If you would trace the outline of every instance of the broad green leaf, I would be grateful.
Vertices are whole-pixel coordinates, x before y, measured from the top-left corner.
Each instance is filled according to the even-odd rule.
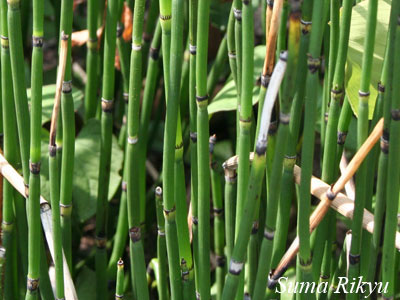
[[[43,90],[42,111],[42,124],[43,124],[51,120],[52,111],[53,109],[55,92],[56,86],[55,84],[53,84],[49,85],[43,86]],[[83,102],[83,98],[84,96],[82,91],[73,87],[72,92],[72,94],[74,102],[74,110],[77,110],[79,107]],[[27,89],[28,100],[30,106],[31,89]]]
[[[360,86],[362,60],[364,51],[364,42],[366,34],[366,26],[368,10],[368,1],[362,1],[353,8],[350,33],[348,55],[348,67],[346,73],[346,91],[353,111],[356,116],[358,115],[358,93]],[[379,1],[378,8],[377,18],[376,38],[374,48],[374,56],[371,77],[369,112],[369,118],[371,119],[373,115],[373,111],[377,95],[377,85],[380,79],[387,37],[388,24],[390,16],[390,1]]]
[[[222,111],[229,111],[237,109],[237,94],[235,86],[233,79],[228,79],[224,86],[218,93],[211,102],[208,107],[208,111],[209,115]],[[265,48],[264,44],[259,46],[255,47],[254,56],[254,71],[253,75],[254,79],[254,83],[256,82],[262,71],[263,64],[265,55]],[[259,86],[255,84],[253,91],[253,105],[257,103],[258,101]]]
[[[75,147],[74,185],[73,196],[74,206],[77,210],[78,215],[81,222],[85,221],[95,214],[97,197],[100,149],[101,130],[100,125],[100,121],[92,119],[83,127],[76,140]],[[116,137],[112,135],[112,154],[111,161],[110,180],[108,198],[110,200],[116,192],[121,182],[121,173],[123,158],[123,153],[118,145]]]

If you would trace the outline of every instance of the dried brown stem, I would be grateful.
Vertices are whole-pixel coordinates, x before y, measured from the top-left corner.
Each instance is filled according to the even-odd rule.
[[[58,73],[57,76],[56,87],[54,103],[51,121],[50,132],[50,140],[49,142],[50,146],[55,146],[56,133],[57,125],[57,121],[59,113],[60,103],[62,88],[62,84],[64,79],[66,64],[68,49],[68,42],[69,36],[63,33],[62,31],[61,36],[60,52],[59,59]]]

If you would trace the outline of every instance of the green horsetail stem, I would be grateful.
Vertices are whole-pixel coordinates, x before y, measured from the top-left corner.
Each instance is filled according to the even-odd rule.
[[[159,76],[160,70],[159,57],[161,38],[161,27],[160,22],[157,22],[156,27],[149,51],[147,52],[149,57],[147,66],[145,88],[144,87],[142,107],[140,116],[139,137],[140,135],[139,144],[139,153],[140,159],[139,164],[140,174],[140,197],[142,205],[140,207],[141,211],[140,222],[142,226],[145,221],[145,215],[146,207],[145,203],[146,191],[146,169],[145,165],[146,159],[148,140],[149,142],[148,133],[150,120]],[[155,4],[158,8],[158,4]]]
[[[323,31],[326,20],[324,12],[327,5],[327,1],[314,1],[313,8],[312,21],[313,25],[310,37],[309,51],[307,63],[308,70],[306,83],[304,127],[303,138],[303,145],[301,155],[301,160],[302,174],[299,192],[297,228],[299,239],[299,257],[297,265],[300,272],[296,273],[302,277],[296,280],[310,282],[314,281],[311,271],[312,262],[310,238],[309,216],[311,212],[311,199],[310,186],[312,174],[314,157],[315,128],[316,116],[316,110],[318,93],[316,88],[319,80],[318,75],[321,61],[320,56],[322,44]],[[306,295],[300,295],[300,299],[305,299],[304,297],[316,298],[314,294],[309,293]]]
[[[176,216],[176,206],[174,198],[174,192],[175,176],[174,167],[175,145],[177,129],[177,123],[179,107],[180,78],[181,72],[182,53],[174,53],[173,57],[176,59],[176,55],[180,56],[180,60],[177,59],[174,64],[178,68],[169,68],[170,64],[170,54],[172,53],[171,44],[171,14],[172,4],[170,0],[160,0],[160,21],[162,29],[162,47],[165,89],[166,99],[166,115],[164,135],[163,158],[162,173],[163,171],[163,191],[164,213],[166,221],[165,226],[170,281],[171,295],[171,300],[182,299],[182,291],[177,233]],[[178,43],[177,39],[181,38],[177,34],[175,38],[175,50],[180,49],[183,53],[183,45]],[[172,79],[173,83],[170,82],[170,76],[174,71],[174,76],[179,75],[179,81],[176,77]],[[184,31],[180,28],[176,33]],[[177,25],[182,21],[174,23]],[[172,93],[170,90],[171,86],[173,89]],[[170,98],[171,94],[174,97]]]
[[[225,283],[222,296],[223,300],[233,299],[237,293],[240,276],[243,269],[247,246],[251,233],[254,213],[256,204],[259,200],[259,192],[260,192],[265,170],[265,157],[267,145],[267,139],[272,110],[286,69],[286,64],[287,54],[283,53],[273,72],[267,93],[261,121],[260,131],[257,140],[257,150],[254,158],[252,164],[249,181],[249,187],[247,190],[247,200],[243,209],[243,213],[232,255],[229,262],[228,273]]]
[[[239,121],[238,144],[236,147],[239,157],[238,172],[238,177],[236,209],[235,237],[237,238],[243,210],[246,201],[247,185],[249,177],[250,166],[249,157],[251,141],[252,111],[252,101],[254,62],[254,23],[253,8],[247,1],[243,1],[242,10],[239,17],[238,6],[235,11],[236,23],[236,46],[238,58],[238,62],[237,66],[238,72],[238,88],[237,88],[239,100],[238,105]],[[243,299],[244,287],[244,273],[242,273],[239,283],[238,293],[235,299]],[[242,34],[247,38],[242,39]]]
[[[41,153],[41,125],[42,103],[43,69],[43,33],[44,11],[44,3],[40,0],[35,0],[33,3],[33,28],[32,43],[33,47],[32,54],[32,73],[31,82],[32,92],[30,137],[31,135],[29,170],[30,168],[29,185],[28,210],[28,273],[26,299],[38,299],[40,259],[41,226],[40,221],[40,175]]]
[[[395,243],[396,232],[398,220],[397,216],[398,212],[399,186],[400,170],[398,167],[400,163],[400,155],[399,157],[400,144],[400,86],[393,84],[392,93],[391,110],[390,137],[389,148],[388,167],[386,191],[386,209],[382,258],[382,281],[388,284],[388,288],[383,293],[384,299],[391,299],[395,297],[395,282],[398,280],[395,259],[396,252]],[[395,54],[400,50],[400,10],[399,6],[395,6],[396,10],[397,18],[395,45]],[[400,78],[400,55],[394,55],[393,79],[393,83],[399,82]]]
[[[61,112],[62,118],[59,118],[57,140],[57,156],[62,165],[58,168],[61,170],[60,181],[60,208],[63,244],[63,248],[70,271],[72,270],[72,238],[71,227],[73,178],[75,143],[75,118],[72,92],[71,55],[71,40],[69,40],[66,67],[61,99]],[[61,12],[60,31],[71,37],[72,29],[73,0],[64,0],[61,5]]]
[[[124,299],[124,263],[122,259],[119,259],[117,263],[117,271],[116,286],[115,299],[117,300]]]
[[[236,202],[237,180],[237,174],[236,169],[232,170],[224,163],[223,165],[225,176],[224,201],[225,226],[225,241],[226,247],[225,251],[226,255],[226,261],[230,261],[234,245],[235,236],[234,233],[235,216],[236,206]]]
[[[98,46],[97,29],[97,17],[99,9],[99,2],[96,0],[88,0],[87,5],[87,20],[89,36],[87,43],[86,65],[87,81],[85,88],[85,120],[95,117],[98,104],[97,98],[98,80],[98,68],[97,64],[99,52]]]
[[[369,127],[368,112],[368,105],[370,92],[369,88],[371,79],[372,62],[374,49],[376,25],[377,21],[377,10],[378,4],[377,0],[371,0],[368,2],[367,33],[364,44],[364,48],[359,96],[359,103],[357,129],[357,144],[359,149],[368,136]],[[356,182],[355,209],[353,214],[352,231],[352,237],[349,257],[350,261],[348,276],[351,278],[360,276],[360,258],[361,254],[368,255],[367,248],[361,249],[362,239],[366,239],[362,234],[362,222],[365,204],[366,190],[367,168],[367,164],[363,163],[358,170],[356,176]],[[350,299],[356,299],[360,296],[354,293],[350,293],[347,298]]]
[[[386,111],[390,111],[393,80],[393,68],[397,20],[397,11],[400,4],[396,2],[391,8],[387,47],[382,74],[381,81],[378,86],[378,100],[376,110],[381,110],[380,114],[384,114],[384,130],[383,135],[381,138],[379,159],[378,164],[378,172],[376,192],[376,203],[374,217],[375,226],[371,243],[371,252],[368,276],[368,280],[372,281],[377,274],[377,270],[376,266],[378,257],[382,244],[383,223],[386,206],[386,186],[388,171],[387,172],[388,162],[389,134],[388,130],[390,122],[390,115],[384,113]],[[381,105],[380,101],[384,102]]]
[[[101,117],[101,138],[99,175],[98,179],[100,183],[98,187],[98,194],[96,214],[96,256],[95,260],[96,268],[96,279],[97,291],[96,295],[97,299],[106,299],[108,291],[107,284],[107,262],[106,241],[107,235],[106,231],[108,204],[108,193],[110,173],[113,115],[112,115],[114,100],[115,76],[114,61],[116,46],[116,37],[118,5],[118,0],[112,0],[107,3],[107,9],[105,29],[104,51],[103,74],[103,80],[101,106],[102,110]]]
[[[190,165],[191,183],[190,187],[191,191],[192,232],[193,254],[195,277],[196,296],[199,291],[199,286],[198,282],[199,276],[199,257],[198,234],[198,166],[197,162],[198,158],[197,151],[197,117],[196,94],[196,62],[197,16],[198,0],[189,0],[189,51],[190,55],[189,62],[189,120],[190,134]]]
[[[222,40],[219,46],[216,58],[215,59],[207,79],[207,93],[212,97],[222,71],[227,61],[228,48],[227,47],[227,35],[225,35]]]
[[[52,211],[53,240],[56,290],[56,295],[57,299],[64,299],[64,286],[62,238],[60,214],[60,193],[59,164],[57,158],[56,131],[59,115],[60,103],[62,87],[66,66],[66,62],[68,50],[68,43],[69,37],[61,33],[60,58],[56,86],[56,90],[52,116],[50,129],[49,148],[49,168],[50,190],[50,196]]]
[[[139,146],[138,141],[140,137],[139,126],[139,118],[140,98],[142,75],[142,39],[144,18],[145,2],[144,0],[135,1],[134,14],[134,19],[132,35],[132,45],[130,67],[129,96],[128,114],[127,149],[127,166],[128,170],[127,177],[127,193],[128,213],[129,233],[130,239],[131,271],[132,283],[137,299],[149,300],[149,294],[147,286],[146,271],[144,253],[140,223],[140,212],[144,199],[140,199],[140,188],[139,174],[136,169],[139,162]]]
[[[159,23],[158,21],[159,11],[159,0],[150,0],[150,6],[148,10],[146,22],[144,30],[142,37],[143,41],[143,49],[142,53],[143,59],[143,66],[148,66],[148,60],[150,57],[149,53],[151,46],[151,44],[154,39],[155,34]],[[143,75],[146,75],[148,68],[143,68]]]
[[[176,212],[176,218],[178,241],[180,260],[182,282],[183,296],[184,299],[193,298],[195,297],[195,292],[193,263],[187,219],[186,189],[185,178],[185,174],[183,162],[183,157],[184,147],[182,138],[182,134],[180,112],[180,108],[178,112],[177,129],[175,147],[175,176],[175,188],[174,192],[175,196]]]
[[[3,179],[3,216],[1,228],[2,230],[2,243],[4,247],[5,254],[4,258],[6,262],[2,278],[4,278],[4,286],[1,292],[5,299],[13,299],[17,298],[19,285],[18,284],[18,275],[17,268],[18,268],[16,243],[17,239],[17,229],[19,238],[25,239],[27,235],[21,229],[16,221],[16,215],[18,215],[17,222],[21,220],[26,222],[25,214],[18,214],[18,200],[10,183],[5,179]],[[17,132],[14,102],[14,96],[12,88],[12,81],[7,19],[7,4],[6,0],[0,1],[0,16],[1,24],[0,28],[1,36],[1,87],[2,110],[3,118],[4,140],[3,152],[5,157],[13,167],[18,160]],[[23,260],[19,260],[22,264],[22,269],[26,275],[26,264]],[[20,245],[19,249],[27,251],[27,248],[23,249],[24,245]],[[14,205],[16,209],[14,213]],[[21,255],[26,255],[26,252]]]
[[[295,89],[296,75],[300,37],[300,1],[291,1],[291,11],[289,21],[289,48],[287,70],[284,85],[284,92],[280,100],[280,105],[281,109],[279,118],[280,122],[278,129],[276,143],[280,147],[275,149],[271,171],[271,178],[267,180],[268,186],[267,195],[267,199],[266,212],[266,219],[264,229],[264,237],[261,243],[261,247],[255,286],[252,298],[257,300],[264,298],[267,281],[271,263],[275,232],[280,188],[282,177],[283,163],[289,132],[290,112]],[[267,96],[271,85],[271,81],[268,87]],[[264,102],[265,107],[268,102]]]
[[[199,286],[198,290],[201,300],[209,300],[211,287],[210,278],[210,181],[209,158],[209,147],[208,143],[209,135],[209,130],[208,103],[209,95],[207,95],[207,66],[209,27],[209,22],[210,0],[199,0],[198,10],[197,31],[196,77],[197,126],[198,139],[197,142],[198,166],[198,244],[199,262],[198,266],[199,270],[199,277],[198,282]]]
[[[163,213],[162,187],[156,187],[155,192],[156,211],[157,219],[157,250],[158,268],[159,280],[157,286],[159,300],[168,300],[169,298],[168,290],[167,273],[167,254],[165,234],[165,221]]]
[[[213,202],[214,224],[214,251],[216,255],[216,278],[217,290],[216,299],[219,300],[221,299],[225,279],[226,271],[226,261],[224,251],[225,242],[224,225],[223,213],[224,213],[221,175],[218,170],[216,161],[213,158],[214,151],[214,147],[216,143],[216,136],[214,135],[209,138],[210,164],[211,177],[212,197]]]
[[[240,153],[239,152],[240,136],[240,107],[241,103],[242,73],[242,0],[234,0],[232,4],[233,9],[234,23],[234,39],[235,47],[236,73],[236,80],[237,104],[237,109],[236,113],[237,117],[236,134],[236,154]],[[241,300],[243,297],[243,293],[239,293],[236,298],[236,300]],[[240,290],[242,290],[244,282],[242,278],[241,286]],[[240,195],[237,193],[237,197]]]
[[[20,0],[8,0],[8,23],[9,43],[12,79],[15,102],[15,108],[17,119],[17,124],[23,173],[25,185],[28,186],[29,176],[29,153],[30,137],[29,132],[30,130],[28,104],[26,90],[25,78],[23,49],[21,31],[21,21]]]
[[[302,5],[301,35],[300,40],[296,85],[296,91],[291,110],[291,116],[289,126],[290,133],[286,152],[283,164],[283,170],[281,191],[278,212],[277,222],[273,252],[273,257],[271,263],[271,269],[275,269],[277,266],[286,249],[287,238],[289,229],[289,222],[290,220],[287,216],[289,215],[294,192],[293,169],[296,162],[297,153],[296,149],[300,130],[300,126],[302,115],[302,109],[304,104],[306,81],[307,76],[300,76],[307,67],[307,54],[309,46],[312,5],[312,0],[305,0]]]

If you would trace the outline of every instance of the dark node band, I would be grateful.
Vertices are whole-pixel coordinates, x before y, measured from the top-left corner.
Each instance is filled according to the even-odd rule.
[[[332,96],[335,97],[342,94],[342,90],[341,89],[337,90],[336,89],[332,89],[331,92]]]
[[[337,134],[337,144],[340,145],[344,145],[346,140],[347,134],[347,132],[338,131]]]
[[[152,35],[145,32],[142,34],[142,36],[143,40],[148,43],[149,42],[151,41],[152,37]]]
[[[306,260],[308,261],[304,261],[301,257],[299,260],[300,265],[303,267],[310,267],[312,262],[312,259]]]
[[[141,228],[139,227],[132,227],[131,229],[130,227],[129,234],[130,238],[133,243],[140,241],[141,237]]]
[[[113,100],[109,100],[104,98],[101,98],[101,103],[102,111],[106,113],[111,113],[113,110]]]
[[[163,210],[165,215],[168,216],[170,214],[175,212],[176,208],[176,206],[175,206],[169,210],[164,208]]]
[[[158,60],[159,56],[159,50],[156,48],[150,47],[149,52],[150,59],[151,57],[154,60]]]
[[[269,231],[266,227],[264,230],[264,238],[266,238],[268,240],[272,241],[274,239],[275,231]]]
[[[322,274],[321,273],[320,277],[322,281],[328,281],[330,277],[331,276]]]
[[[236,59],[236,52],[234,51],[230,51],[232,52],[228,52],[228,57],[231,59]]]
[[[200,294],[197,290],[195,293],[196,295],[196,300],[200,300],[201,298]]]
[[[217,255],[216,258],[217,265],[218,267],[222,267],[225,266],[226,261],[225,256],[221,256]]]
[[[35,175],[40,174],[40,168],[41,164],[40,162],[34,163],[33,164],[30,160],[29,163],[30,172]]]
[[[327,198],[331,201],[332,201],[336,198],[336,194],[332,191],[332,187],[331,187],[327,190],[326,194]]]
[[[125,92],[123,94],[123,98],[126,104],[127,103],[129,102],[129,93]]]
[[[123,33],[124,27],[122,23],[118,22],[117,26],[117,30],[116,32],[117,38],[120,38],[121,37]]]
[[[124,295],[115,294],[115,298],[118,299],[123,299],[124,297]]]
[[[69,35],[65,34],[65,33],[63,30],[61,33],[61,40],[66,41],[69,39]]]
[[[258,156],[262,156],[266,153],[267,145],[265,142],[257,142],[255,151]]]
[[[195,143],[197,142],[197,132],[190,132],[190,138],[194,144]]]
[[[234,8],[233,7],[234,16],[237,21],[241,21],[242,19],[242,11],[238,9]]]
[[[118,267],[124,267],[124,263],[122,259],[119,259],[117,263]]]
[[[243,268],[243,262],[239,262],[233,259],[231,259],[229,267],[229,273],[231,273],[233,275],[239,275],[241,272]]]
[[[274,0],[266,0],[266,4],[271,8],[272,8],[274,4]]]
[[[386,92],[385,91],[385,86],[380,82],[378,82],[378,91],[382,93]]]
[[[57,152],[57,146],[55,145],[49,145],[49,156],[51,157],[55,157]]]
[[[28,277],[27,280],[27,288],[30,292],[34,292],[38,289],[39,285],[39,278],[35,279],[31,278]]]
[[[247,6],[250,2],[249,0],[243,0],[243,4]]]
[[[95,244],[98,249],[105,249],[106,245],[106,238],[103,236],[96,236],[95,240]]]
[[[280,117],[279,115],[280,122],[281,124],[285,124],[285,125],[289,124],[290,120],[290,113],[286,113],[280,112]]]
[[[261,85],[266,88],[268,87],[270,80],[270,76],[261,75]]]
[[[200,102],[207,101],[209,97],[210,96],[207,95],[203,96],[196,96],[197,103],[198,102]]]
[[[122,181],[121,183],[121,187],[122,191],[127,191],[127,182],[126,181]]]
[[[288,58],[288,51],[285,50],[280,52],[280,57],[279,55],[280,60],[284,61],[286,62]]]
[[[179,145],[175,145],[175,149],[178,150],[183,148],[183,140]]]
[[[24,182],[25,192],[25,197],[29,197],[29,184],[25,184]]]
[[[389,142],[389,139],[390,135],[389,130],[384,128],[383,131],[382,137],[387,141]]]
[[[308,34],[310,31],[312,23],[311,21],[306,21],[302,19],[301,20],[301,30],[304,35]]]
[[[0,38],[3,40],[8,41],[9,39],[9,38],[3,35],[0,35]]]
[[[161,20],[165,21],[168,20],[169,20],[173,17],[170,15],[162,15],[160,14],[159,16]]]
[[[274,135],[276,133],[277,129],[278,125],[277,127],[277,123],[278,122],[274,121],[272,123],[271,121],[268,131],[268,135]]]
[[[307,65],[309,70],[311,74],[313,74],[319,70],[321,63],[321,59],[319,58],[314,58],[309,54],[308,53]]]
[[[349,256],[349,261],[351,265],[354,265],[359,263],[360,261],[360,256],[359,254],[355,255],[354,255],[350,253]]]
[[[257,221],[253,222],[253,224],[251,234],[253,234],[253,235],[258,233],[259,226],[259,222]]]
[[[64,204],[60,203],[60,212],[61,216],[70,216],[72,211],[72,204]]]
[[[43,46],[43,37],[32,36],[32,46],[35,47],[42,48]]]
[[[388,140],[387,140],[382,136],[380,140],[380,147],[382,152],[386,154],[388,154],[389,150],[389,144]]]
[[[192,55],[196,55],[197,51],[197,46],[195,45],[189,44],[189,53]]]
[[[62,93],[67,94],[72,92],[72,81],[63,81],[62,86]]]
[[[358,96],[362,98],[363,97],[369,97],[370,96],[370,92],[368,91],[366,92],[359,90],[358,94],[360,95]]]
[[[194,225],[198,225],[198,218],[193,216],[192,217],[192,222]]]
[[[214,216],[215,216],[217,217],[222,215],[224,210],[223,208],[213,208],[213,210]]]
[[[391,112],[392,120],[397,121],[399,121],[400,119],[400,109],[393,109]]]

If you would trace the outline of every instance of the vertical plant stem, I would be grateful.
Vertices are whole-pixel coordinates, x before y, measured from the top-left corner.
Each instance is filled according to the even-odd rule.
[[[87,21],[89,34],[89,38],[87,44],[86,64],[87,82],[85,88],[85,120],[95,117],[96,113],[97,106],[98,100],[97,102],[98,76],[97,64],[99,52],[98,51],[97,26],[97,18],[99,7],[99,2],[96,0],[88,0],[87,5]]]
[[[130,68],[129,101],[128,111],[127,166],[128,170],[127,177],[127,188],[128,220],[129,226],[131,265],[132,283],[137,299],[141,299],[145,300],[149,299],[149,294],[147,286],[146,269],[140,223],[140,209],[143,204],[144,199],[140,199],[140,188],[139,173],[134,169],[139,163],[139,146],[138,141],[140,137],[139,126],[139,114],[142,71],[142,39],[144,18],[145,0],[140,0],[135,2],[134,15],[134,19],[132,35],[132,46]]]
[[[42,103],[43,67],[43,33],[44,11],[44,3],[40,0],[33,1],[33,28],[32,43],[33,47],[32,56],[32,75],[31,82],[32,92],[30,137],[31,135],[29,170],[30,168],[29,187],[28,210],[28,271],[26,299],[38,299],[40,260],[40,243],[41,239],[40,210],[40,180],[41,146],[41,125]]]
[[[158,292],[159,300],[168,300],[168,296],[169,296],[168,292],[167,275],[167,258],[165,232],[165,220],[163,215],[162,190],[160,186],[155,189],[155,200],[156,204],[157,224],[158,229],[157,242],[157,246],[158,270],[160,278],[157,287]]]
[[[210,4],[210,0],[199,0],[198,9],[197,32],[196,76],[197,123],[198,141],[197,145],[198,161],[198,233],[199,269],[199,291],[201,300],[209,300],[211,287],[210,280],[210,179],[208,145],[209,134],[208,111],[207,107],[208,105],[207,85],[206,81],[207,75],[207,69],[209,14]]]
[[[312,175],[314,156],[315,128],[317,97],[318,73],[320,65],[320,57],[322,42],[323,31],[326,20],[324,12],[328,3],[325,1],[314,1],[312,22],[313,24],[310,40],[308,59],[307,64],[308,70],[307,74],[306,89],[304,125],[303,144],[301,155],[302,159],[301,163],[302,169],[302,173],[300,187],[300,198],[298,204],[298,214],[297,227],[300,247],[297,265],[302,281],[310,282],[314,280],[311,273],[312,263],[310,240],[309,217],[311,210],[310,184]],[[315,298],[315,295],[308,293],[305,295],[300,295],[300,299],[307,299],[303,297]]]
[[[369,121],[368,120],[368,102],[370,93],[369,89],[371,78],[372,63],[374,48],[378,2],[375,0],[369,0],[368,7],[367,27],[366,30],[367,34],[365,39],[359,95],[359,103],[357,129],[357,144],[359,149],[368,136]],[[362,220],[364,211],[366,192],[367,164],[363,163],[358,170],[356,176],[356,185],[355,208],[353,216],[352,229],[352,237],[349,257],[350,261],[348,276],[357,278],[360,274],[360,257],[361,253],[368,254],[367,249],[361,249],[362,239]],[[351,293],[345,298],[350,299],[357,299],[358,295]]]
[[[106,299],[108,290],[107,287],[107,262],[106,241],[107,235],[106,231],[108,204],[108,194],[110,171],[112,137],[113,113],[112,115],[114,100],[115,76],[114,61],[116,46],[116,37],[118,5],[118,0],[110,0],[107,4],[106,22],[105,29],[104,55],[103,72],[103,81],[101,105],[102,110],[101,117],[101,137],[100,156],[99,179],[98,194],[96,216],[96,271],[97,299]]]
[[[386,188],[386,209],[382,258],[382,281],[388,284],[388,288],[383,293],[384,298],[391,298],[395,296],[395,283],[396,279],[395,274],[396,270],[395,257],[396,253],[395,244],[395,239],[398,219],[397,218],[398,209],[399,189],[398,183],[400,176],[400,170],[398,166],[400,163],[399,149],[400,149],[400,100],[400,86],[393,84],[391,107],[391,115],[390,134],[387,183]],[[397,24],[396,28],[395,49],[395,53],[400,50],[400,9],[396,5]],[[394,58],[393,79],[394,84],[400,80],[400,57],[396,54]]]
[[[207,80],[207,93],[212,97],[219,78],[220,77],[227,60],[228,49],[227,44],[227,35],[225,35],[220,44],[218,50],[217,55],[210,71]]]
[[[123,299],[124,297],[124,263],[122,259],[119,259],[117,263],[117,272],[116,285],[116,289],[115,298],[118,299]]]
[[[59,118],[58,130],[57,138],[62,130],[62,135],[61,140],[57,139],[57,144],[58,150],[57,157],[61,159],[60,191],[60,208],[63,243],[63,249],[71,272],[72,270],[72,246],[71,225],[72,203],[72,190],[74,162],[75,142],[75,121],[73,99],[72,95],[71,54],[71,40],[69,40],[66,67],[61,99],[61,112],[62,118]],[[72,29],[73,0],[64,0],[61,5],[61,12],[60,31],[71,37]],[[61,155],[62,148],[62,157]]]

